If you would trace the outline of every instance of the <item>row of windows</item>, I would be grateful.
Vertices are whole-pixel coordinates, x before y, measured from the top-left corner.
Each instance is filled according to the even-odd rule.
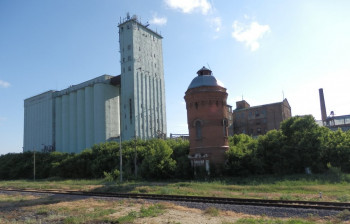
[[[267,115],[266,114],[266,110],[261,110],[263,111],[257,110],[253,111],[249,111],[248,116],[249,118],[254,117],[258,117]],[[243,118],[245,117],[245,113],[243,112],[241,113],[236,113],[236,118]]]
[[[256,134],[258,135],[263,134],[267,132],[266,128],[263,133],[263,131],[262,128],[258,127],[260,128],[256,128],[256,130],[251,128],[251,130],[250,128],[247,134],[245,129],[239,130],[236,132],[241,133],[242,133],[250,135],[256,135]]]
[[[196,137],[196,139],[201,139],[202,137],[202,132],[203,122],[200,120],[196,120],[195,123]],[[223,119],[222,121],[223,131],[223,136],[227,137],[228,135],[228,121],[227,119]]]
[[[194,105],[197,110],[200,104],[204,105],[208,102],[204,101],[200,101],[202,102],[195,102]],[[217,106],[219,106],[219,104],[224,105],[222,106],[226,105],[226,102],[222,101],[221,102],[217,101],[215,101],[215,104]],[[212,105],[214,102],[210,101],[209,100],[209,105]],[[189,107],[192,107],[193,104],[191,103],[190,102]]]

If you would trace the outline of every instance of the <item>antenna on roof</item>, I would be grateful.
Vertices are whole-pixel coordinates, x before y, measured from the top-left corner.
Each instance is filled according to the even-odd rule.
[[[243,93],[242,95],[242,102],[243,100]]]
[[[210,65],[207,63],[209,69],[211,70]]]
[[[284,91],[282,89],[282,93],[283,97],[282,102],[285,98],[284,95]]]

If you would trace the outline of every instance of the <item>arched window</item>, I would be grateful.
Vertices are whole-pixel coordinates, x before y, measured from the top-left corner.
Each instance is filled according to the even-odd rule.
[[[222,123],[223,125],[223,133],[224,137],[227,137],[228,135],[228,120],[225,118],[224,118]]]
[[[202,130],[200,129],[202,129],[201,125],[202,127],[201,121],[197,120],[195,123],[196,135],[196,139],[201,139],[202,137]]]

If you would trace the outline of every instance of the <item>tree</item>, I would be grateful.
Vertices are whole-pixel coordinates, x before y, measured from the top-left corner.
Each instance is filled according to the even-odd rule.
[[[259,160],[256,156],[257,148],[257,140],[245,134],[235,135],[229,138],[229,149],[226,153],[227,161],[225,169],[227,174],[232,175],[245,175],[257,173],[259,172],[261,164]]]
[[[322,164],[321,157],[322,153],[321,148],[322,130],[316,123],[314,118],[310,114],[305,116],[297,116],[290,118],[286,120],[281,123],[281,130],[283,134],[286,138],[285,140],[285,144],[283,147],[283,153],[286,158],[284,166],[287,170],[284,171],[287,173],[299,173],[304,172],[306,168],[311,168],[315,172],[319,172],[325,169],[325,165]]]
[[[146,147],[144,160],[142,161],[141,170],[142,177],[149,178],[163,179],[173,176],[176,166],[176,161],[171,158],[173,151],[165,141],[161,139],[154,139],[148,141]]]

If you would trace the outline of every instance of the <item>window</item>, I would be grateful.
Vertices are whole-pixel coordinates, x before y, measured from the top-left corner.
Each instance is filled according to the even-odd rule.
[[[128,61],[131,61],[131,56],[128,56]]]
[[[130,27],[131,26],[127,25],[127,29],[130,29]]]
[[[255,111],[255,115],[257,118],[260,114],[258,110]]]
[[[199,103],[195,102],[195,108],[198,109],[198,104]]]
[[[227,137],[228,135],[228,120],[225,118],[224,118],[222,123],[223,125],[223,133],[224,137]]]
[[[128,66],[128,71],[131,71],[131,66]]]
[[[131,45],[130,44],[127,46],[128,50],[131,50]]]
[[[196,135],[196,139],[201,139],[202,138],[201,127],[201,121],[197,120],[195,123]]]

